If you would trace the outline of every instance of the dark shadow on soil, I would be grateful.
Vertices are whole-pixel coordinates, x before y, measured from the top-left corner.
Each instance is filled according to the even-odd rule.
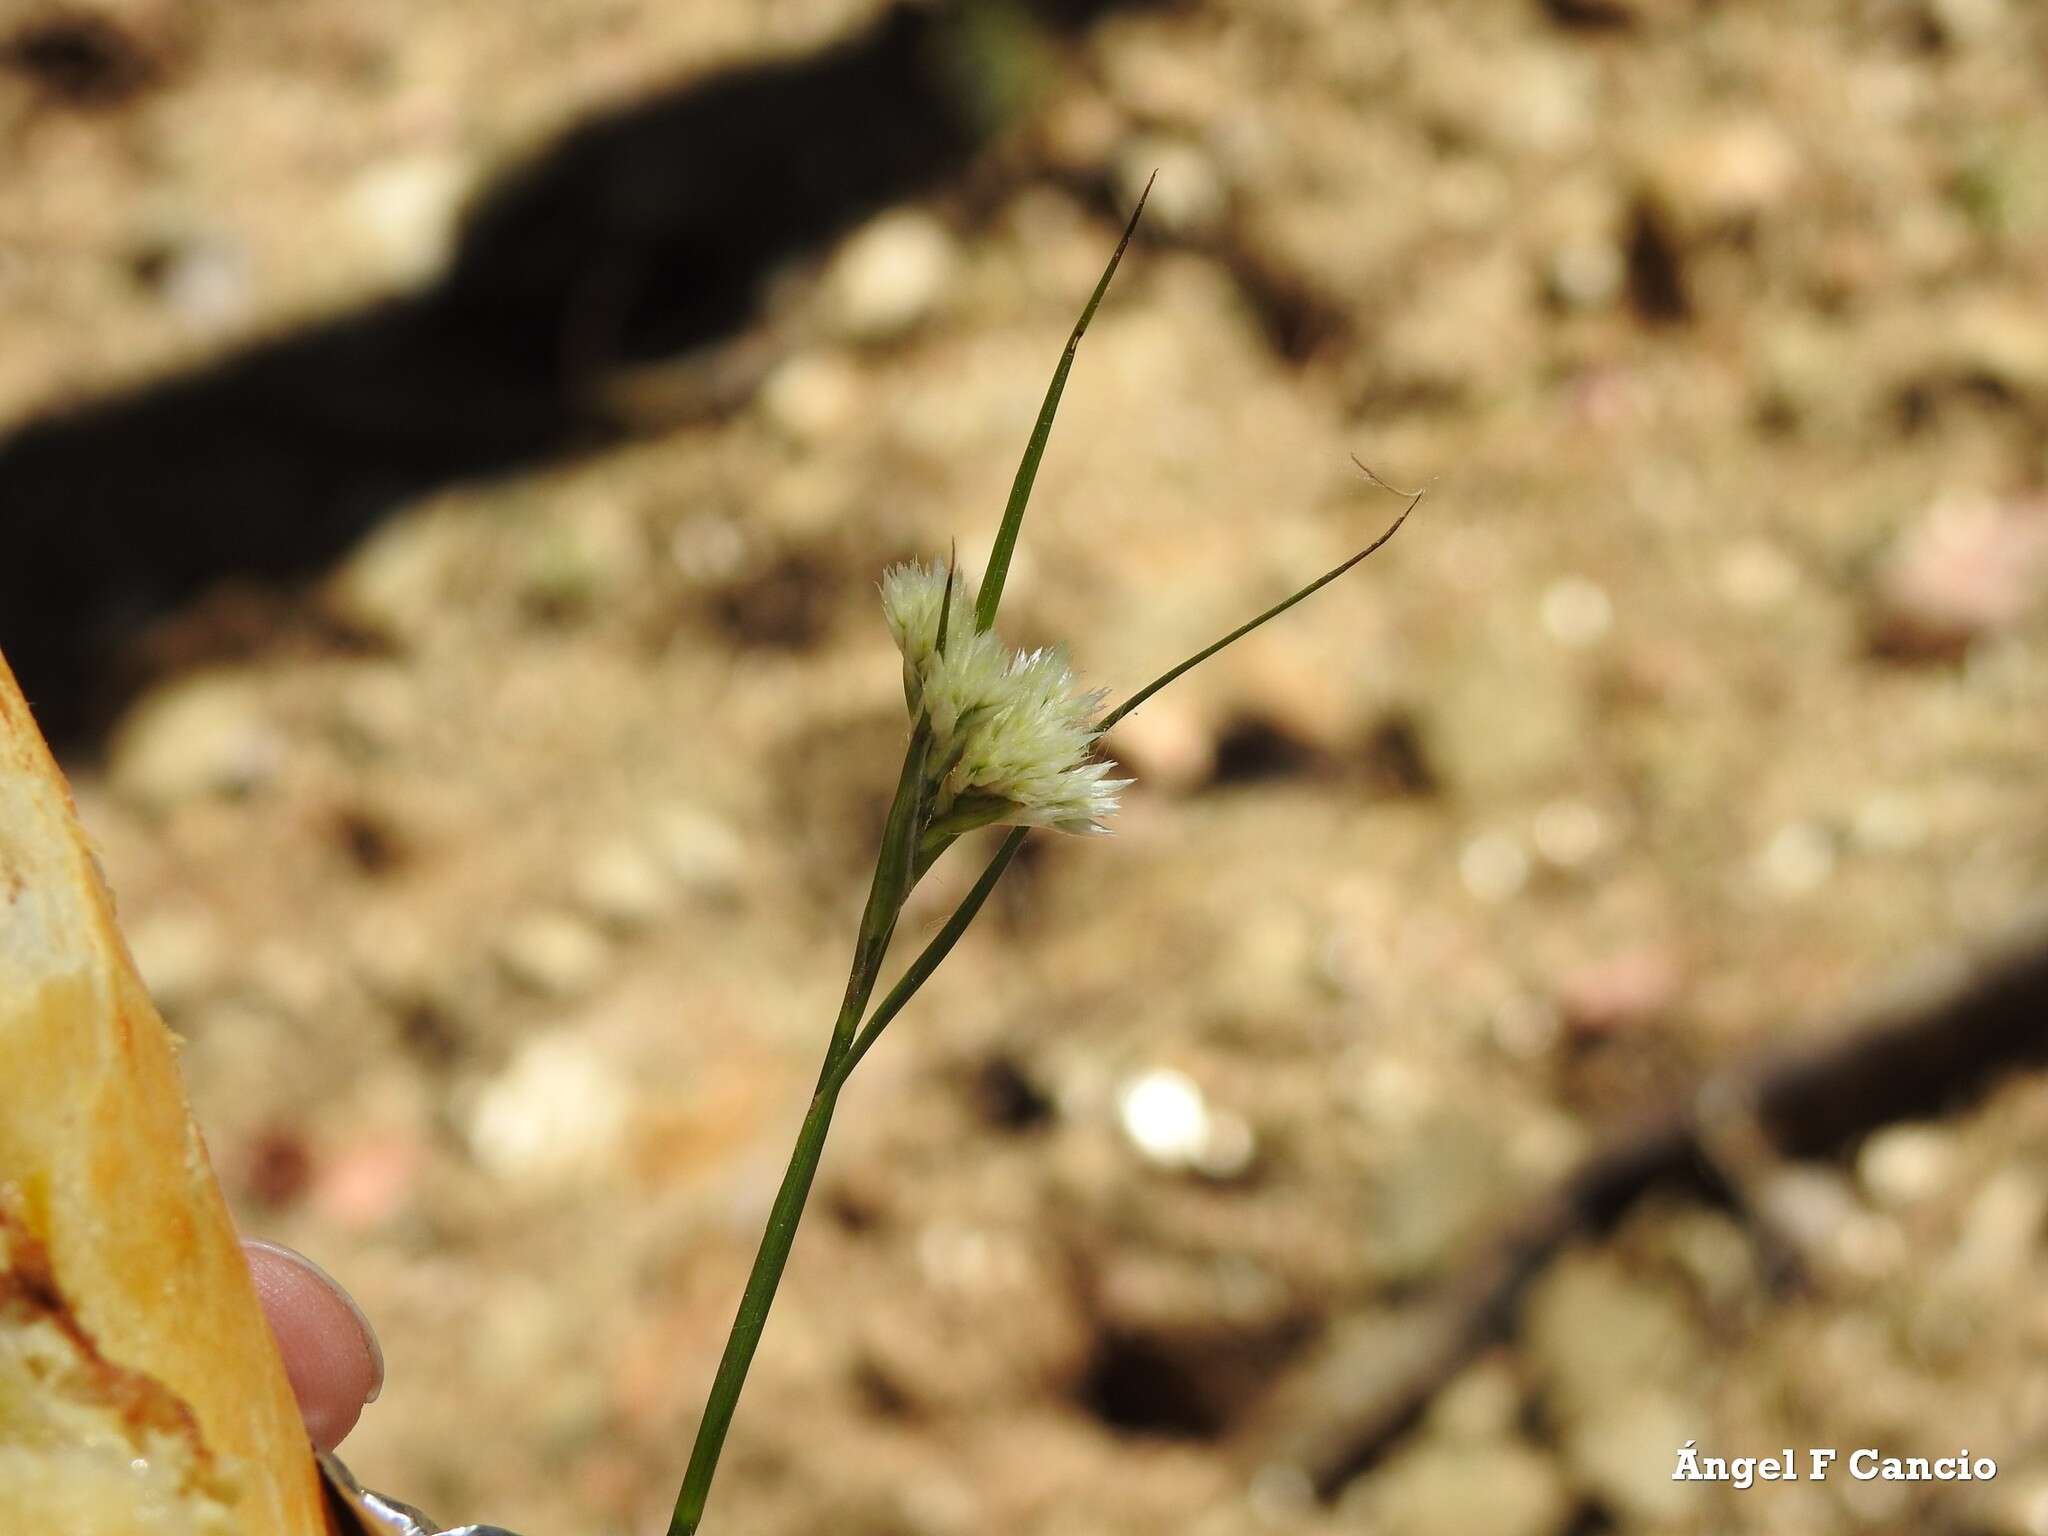
[[[138,681],[127,658],[136,635],[214,583],[287,584],[323,570],[397,505],[442,485],[596,447],[615,431],[594,405],[594,375],[607,368],[685,353],[739,331],[755,313],[761,278],[885,206],[941,185],[970,166],[988,114],[973,49],[987,46],[986,12],[960,0],[941,8],[900,4],[868,31],[814,56],[728,72],[588,122],[480,199],[448,273],[436,287],[247,350],[189,375],[23,426],[0,442],[0,643],[53,738],[87,745]],[[1032,8],[1038,24],[1058,32],[1133,0],[1045,0]]]

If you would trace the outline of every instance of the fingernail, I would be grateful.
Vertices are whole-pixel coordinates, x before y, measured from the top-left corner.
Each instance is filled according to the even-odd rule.
[[[286,1261],[317,1279],[343,1304],[358,1323],[368,1351],[372,1372],[372,1385],[364,1400],[367,1405],[378,1400],[384,1382],[385,1364],[380,1342],[370,1320],[350,1293],[330,1274],[313,1260],[297,1250],[264,1239],[243,1239],[243,1247],[261,1250]]]

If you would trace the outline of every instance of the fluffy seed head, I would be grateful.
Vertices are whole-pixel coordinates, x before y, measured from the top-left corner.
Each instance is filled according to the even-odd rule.
[[[1071,666],[1056,648],[1017,653],[974,625],[972,597],[966,583],[955,581],[942,655],[938,645],[938,625],[948,578],[944,564],[910,563],[887,570],[882,583],[885,616],[904,660],[905,697],[914,718],[921,710],[930,717],[934,780],[933,821],[959,827],[995,823],[1039,825],[1074,833],[1100,832],[1129,779],[1111,779],[1115,764],[1092,756],[1102,692],[1079,692]]]

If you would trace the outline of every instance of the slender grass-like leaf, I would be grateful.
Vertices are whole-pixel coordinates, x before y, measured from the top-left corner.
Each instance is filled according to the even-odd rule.
[[[1105,716],[1098,726],[1099,731],[1106,732],[1156,694],[1184,674],[1287,611],[1332,582],[1384,546],[1398,531],[1422,499],[1422,492],[1415,492],[1392,524],[1368,545],[1304,587],[1163,673]]]
[[[1135,232],[1154,178],[1149,178],[1123,234],[1067,341],[1018,469],[976,599],[976,625],[979,630],[989,630],[994,623],[1024,515],[1067,379],[1080,343],[1099,306]]]

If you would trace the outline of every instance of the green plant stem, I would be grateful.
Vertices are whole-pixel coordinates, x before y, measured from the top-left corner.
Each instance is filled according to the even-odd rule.
[[[904,900],[922,871],[917,864],[917,842],[931,738],[928,719],[919,716],[884,828],[876,869],[860,922],[847,986],[835,1022],[820,1081],[850,1045],[877,980]]]
[[[789,1256],[819,1163],[845,1073],[829,1065],[799,1132],[783,1182],[778,1191],[728,1341],[713,1382],[669,1528],[670,1536],[692,1536],[698,1529],[727,1432]]]
[[[850,1047],[828,1062],[800,1132],[743,1295],[736,1320],[716,1374],[669,1530],[671,1536],[695,1536],[722,1447],[792,1246],[821,1157],[838,1096],[856,1066],[884,1030],[953,949],[984,904],[1030,830],[1024,826],[1012,829],[971,891],[888,994]]]
[[[949,954],[986,901],[1030,831],[1028,826],[1013,826],[972,889],[875,1010],[857,1038],[831,1070],[829,1080],[836,1087],[844,1082],[889,1024]]]
[[[860,922],[850,974],[814,1095],[777,1195],[708,1398],[669,1527],[671,1536],[686,1536],[697,1529],[736,1406],[783,1273],[819,1162],[838,1095],[846,1079],[856,1029],[879,977],[904,902],[920,871],[916,862],[919,827],[925,817],[926,771],[932,739],[928,718],[919,715],[883,832],[876,870]]]

